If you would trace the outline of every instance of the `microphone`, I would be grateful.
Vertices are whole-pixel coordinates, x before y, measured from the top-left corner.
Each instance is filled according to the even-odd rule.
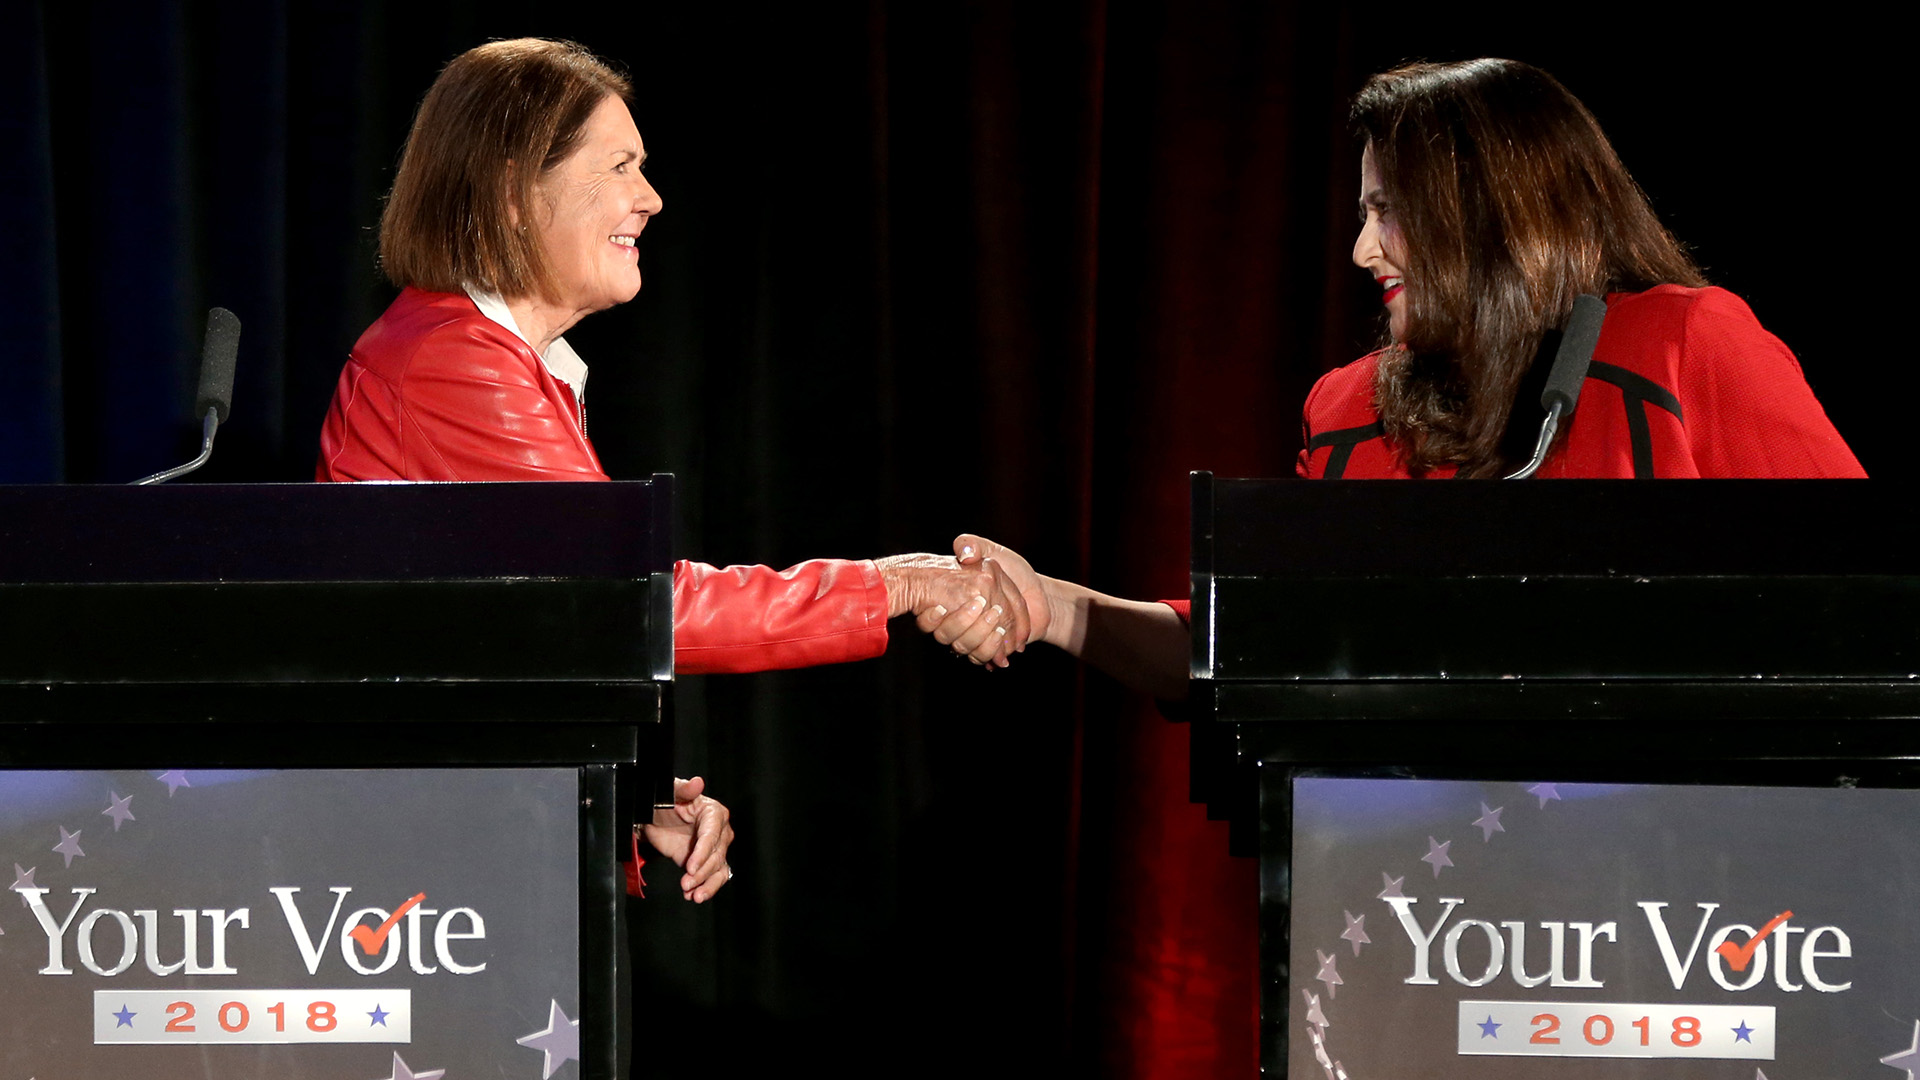
[[[1606,314],[1605,301],[1598,296],[1583,294],[1577,297],[1554,358],[1540,402],[1547,412],[1532,458],[1524,467],[1509,475],[1504,479],[1526,479],[1533,475],[1542,464],[1563,417],[1571,416],[1575,409]]]
[[[196,470],[209,460],[217,427],[229,416],[241,323],[232,311],[215,306],[209,312],[203,347],[201,370],[194,411],[202,417],[203,438],[201,452],[195,459],[185,464],[135,481],[136,486],[158,484]]]
[[[218,423],[225,423],[229,415],[236,365],[238,341],[241,328],[239,320],[230,310],[215,306],[209,312],[204,342],[198,392],[195,407],[195,414],[204,416],[208,409],[216,410]]]

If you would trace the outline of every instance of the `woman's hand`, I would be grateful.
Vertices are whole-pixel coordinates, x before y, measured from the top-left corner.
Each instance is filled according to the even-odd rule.
[[[977,559],[967,566],[952,557],[927,554],[893,555],[876,561],[889,594],[890,615],[915,614],[918,627],[928,631],[951,615],[964,614],[968,631],[963,643],[958,632],[941,640],[978,664],[1006,667],[1009,655],[1025,647],[1032,629],[1028,607],[1020,591],[996,562]]]
[[[1071,611],[1049,586],[1054,580],[1037,573],[1023,556],[1009,548],[975,534],[962,534],[953,540],[953,549],[958,562],[963,566],[985,563],[995,564],[1018,591],[1027,609],[1030,622],[1029,641],[1036,640],[1059,645],[1058,632],[1070,621]]]
[[[675,779],[674,806],[655,808],[653,822],[642,827],[644,839],[658,851],[682,867],[684,872],[680,884],[685,898],[701,904],[732,879],[733,873],[727,862],[727,851],[735,836],[730,820],[730,812],[725,805],[704,795],[704,778],[695,777],[687,780]]]
[[[954,550],[960,565],[995,569],[1004,576],[1018,596],[1018,605],[1027,611],[1030,625],[1028,640],[1048,640],[1049,629],[1058,630],[1066,620],[1058,617],[1056,599],[1046,585],[1052,580],[1035,572],[1025,558],[1012,550],[973,534],[963,534],[954,540]],[[918,627],[962,655],[972,655],[996,628],[992,613],[976,603],[955,611],[936,608],[921,612],[917,620]],[[1009,651],[1024,651],[1024,643]]]
[[[1120,680],[1128,686],[1169,701],[1186,697],[1191,640],[1188,628],[1174,609],[1163,603],[1149,603],[1114,597],[1070,582],[1037,574],[1020,554],[971,533],[958,536],[953,544],[961,565],[995,565],[1013,583],[1030,614],[1033,639],[1047,642]],[[951,642],[959,650],[980,637],[979,620],[964,610],[934,620],[923,614],[919,624],[939,640]]]

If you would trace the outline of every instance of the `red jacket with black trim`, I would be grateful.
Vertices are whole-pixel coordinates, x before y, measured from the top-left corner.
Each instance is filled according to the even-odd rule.
[[[1744,302],[1724,289],[1663,285],[1643,292],[1609,294],[1607,315],[1577,407],[1537,476],[1549,478],[1864,478],[1865,472],[1821,408],[1790,349],[1760,325]],[[1409,478],[1404,462],[1384,440],[1373,400],[1376,353],[1324,375],[1309,394],[1304,410],[1305,445],[1296,470],[1305,478]],[[1444,479],[1455,471],[1449,468],[1424,475]]]
[[[322,430],[316,480],[507,481],[546,480],[606,481],[585,431],[584,414],[567,385],[552,376],[527,341],[484,316],[467,296],[407,288],[357,342],[344,369]],[[872,561],[814,560],[780,571],[764,566],[714,567],[682,560],[674,571],[675,671],[684,674],[761,671],[860,660],[885,652],[889,606],[886,589]]]

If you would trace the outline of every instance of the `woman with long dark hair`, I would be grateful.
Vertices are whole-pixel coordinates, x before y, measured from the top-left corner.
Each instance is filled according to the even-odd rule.
[[[1568,477],[1800,477],[1865,475],[1807,386],[1792,352],[1759,325],[1743,301],[1708,283],[1655,214],[1587,109],[1549,74],[1513,60],[1482,59],[1463,63],[1410,65],[1372,77],[1357,97],[1351,114],[1362,147],[1361,231],[1352,256],[1382,286],[1391,340],[1381,350],[1323,378],[1307,401],[1308,446],[1299,468],[1308,477],[1503,476],[1527,460],[1542,418],[1521,387],[1547,374],[1537,358],[1583,293],[1606,297],[1607,314],[1579,408],[1538,475]]]
[[[1535,476],[1571,478],[1676,477],[1864,477],[1864,472],[1812,394],[1792,353],[1732,294],[1712,286],[1657,218],[1588,110],[1550,75],[1521,62],[1485,58],[1461,63],[1408,65],[1372,77],[1358,95],[1350,114],[1361,148],[1360,229],[1352,259],[1378,282],[1387,315],[1387,340],[1378,351],[1322,377],[1307,398],[1299,474],[1309,478],[1502,477],[1528,462],[1544,417],[1537,403],[1554,345],[1582,293],[1605,298],[1606,313],[1578,404]],[[1165,698],[1184,697],[1188,651],[1186,601],[1142,604],[1035,574],[1017,554],[977,536],[958,538],[956,554],[995,557],[1026,593],[1034,638],[1050,641],[1137,688]],[[978,646],[985,631],[962,613],[932,626],[937,637],[964,651]]]

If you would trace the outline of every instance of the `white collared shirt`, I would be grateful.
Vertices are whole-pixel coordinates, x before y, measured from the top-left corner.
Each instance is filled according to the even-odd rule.
[[[588,367],[563,338],[556,338],[543,355],[520,329],[504,300],[499,294],[480,290],[470,285],[465,287],[466,293],[485,317],[508,330],[528,344],[540,358],[548,373],[569,387],[577,403],[584,406],[584,386],[588,373]]]

